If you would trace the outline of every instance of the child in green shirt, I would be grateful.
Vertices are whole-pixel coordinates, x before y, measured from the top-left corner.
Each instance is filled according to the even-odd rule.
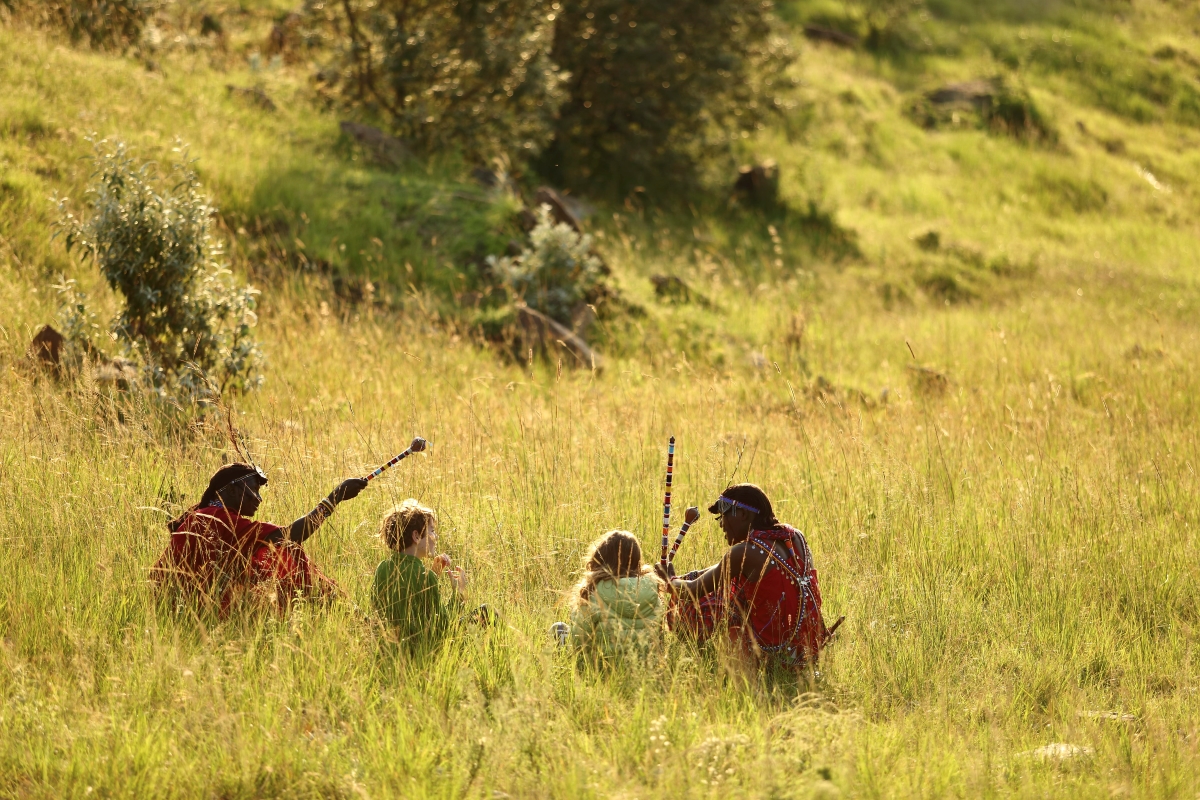
[[[421,505],[414,499],[407,499],[383,517],[379,536],[392,552],[391,557],[381,562],[376,569],[372,591],[372,605],[401,641],[413,649],[435,644],[443,638],[451,624],[463,615],[467,578],[461,567],[452,567],[449,554],[436,554],[437,538],[436,516],[432,510]],[[439,574],[449,579],[455,591],[444,604],[439,587]],[[422,561],[429,560],[429,567]]]

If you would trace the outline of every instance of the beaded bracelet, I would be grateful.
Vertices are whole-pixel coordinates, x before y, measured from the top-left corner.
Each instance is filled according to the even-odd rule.
[[[310,513],[309,517],[313,518],[318,524],[331,516],[335,509],[335,504],[328,498],[324,498],[318,504]]]

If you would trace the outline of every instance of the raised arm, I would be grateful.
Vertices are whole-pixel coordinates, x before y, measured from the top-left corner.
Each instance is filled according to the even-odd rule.
[[[345,480],[340,484],[310,512],[294,521],[286,530],[286,538],[291,541],[300,544],[312,536],[320,526],[333,512],[337,505],[346,500],[353,499],[368,485],[368,480],[361,478],[351,478]]]

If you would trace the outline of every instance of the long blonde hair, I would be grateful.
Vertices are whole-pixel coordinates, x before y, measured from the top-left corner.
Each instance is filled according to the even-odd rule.
[[[588,601],[597,584],[602,581],[631,577],[653,576],[653,570],[642,563],[642,552],[639,542],[631,532],[620,530],[611,530],[592,543],[584,560],[583,574],[579,582],[573,587],[570,597],[570,604],[573,609]]]

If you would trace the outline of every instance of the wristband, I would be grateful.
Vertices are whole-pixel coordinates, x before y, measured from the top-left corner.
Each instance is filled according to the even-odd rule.
[[[315,517],[315,521],[321,522],[331,516],[336,506],[329,498],[323,498],[308,516]]]

